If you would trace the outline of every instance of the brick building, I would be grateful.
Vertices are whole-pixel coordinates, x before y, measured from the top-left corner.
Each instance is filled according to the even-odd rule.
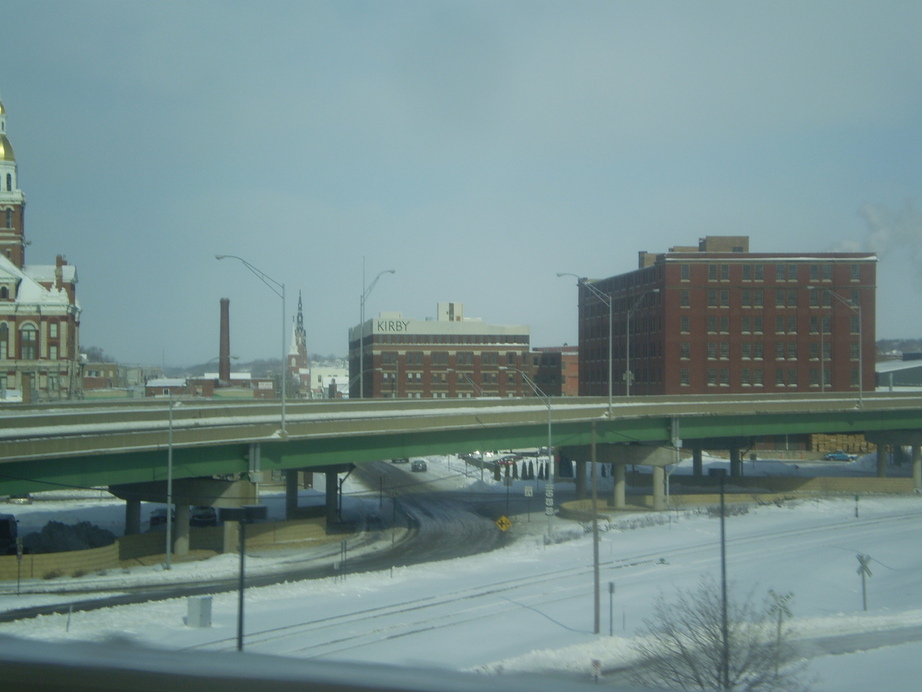
[[[533,396],[533,391],[521,373],[532,377],[534,369],[530,348],[530,331],[527,326],[489,325],[479,319],[465,318],[461,303],[438,303],[436,320],[412,320],[396,312],[384,313],[350,329],[349,342],[350,398],[360,398],[359,376],[364,376],[364,398],[444,398]],[[359,355],[360,342],[364,349],[364,355]]]
[[[850,391],[874,388],[875,338],[876,256],[871,253],[751,253],[747,236],[707,236],[695,247],[675,247],[660,255],[640,251],[638,270],[600,280],[580,280],[579,296],[580,395],[607,395],[609,306],[598,294],[610,297],[612,320],[613,388],[616,395]],[[631,377],[629,393],[626,378]]]
[[[65,399],[79,397],[82,391],[79,352],[79,327],[80,309],[75,296],[77,276],[75,267],[70,264],[59,254],[54,265],[26,265],[24,248],[28,245],[24,229],[25,196],[18,186],[17,164],[12,147],[7,137],[5,108],[0,101],[0,397],[20,398],[24,401]]]

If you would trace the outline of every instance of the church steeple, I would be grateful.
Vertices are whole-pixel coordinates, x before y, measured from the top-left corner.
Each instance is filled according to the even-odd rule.
[[[17,166],[12,146],[7,136],[5,107],[0,99],[0,253],[21,269],[24,265],[24,214],[25,198],[18,186]]]
[[[304,327],[302,298],[299,290],[297,313],[294,321],[292,338],[288,358],[288,368],[291,380],[296,384],[299,395],[303,398],[309,398],[311,393],[310,371],[306,341],[306,331]]]

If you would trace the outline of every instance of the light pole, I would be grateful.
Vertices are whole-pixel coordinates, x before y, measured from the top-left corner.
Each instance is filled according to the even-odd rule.
[[[626,397],[630,397],[631,393],[631,384],[633,377],[630,360],[631,332],[631,317],[642,301],[648,294],[661,292],[659,288],[655,288],[641,293],[627,312],[626,319],[626,331],[625,335],[626,341],[625,357],[626,362],[625,371]]]
[[[359,375],[359,390],[360,398],[364,398],[364,338],[365,306],[366,300],[369,295],[382,275],[389,273],[394,275],[395,269],[385,270],[377,274],[374,280],[366,288],[365,277],[365,263],[363,257],[363,269],[362,276],[363,290],[361,295],[360,306],[359,345],[359,358],[360,362]]]
[[[612,408],[613,366],[613,302],[611,296],[604,293],[597,288],[585,278],[579,277],[577,274],[558,272],[557,277],[570,276],[576,278],[578,285],[586,288],[599,300],[608,307],[608,408],[608,414],[610,419],[612,416]]]
[[[173,405],[172,388],[169,392],[168,441],[167,470],[167,493],[166,516],[166,559],[164,567],[167,570],[171,570],[172,555],[172,536],[173,490]]]
[[[839,301],[851,310],[855,312],[857,317],[858,351],[858,407],[862,408],[863,402],[863,328],[860,304],[852,300],[847,299],[829,288],[821,287],[820,290],[824,291]],[[821,371],[824,366],[822,350],[822,342],[821,345]],[[821,339],[823,332],[823,322],[821,317],[820,323]],[[817,290],[816,286],[808,286],[808,290]]]
[[[545,512],[548,519],[548,535],[551,535],[552,518],[554,514],[554,477],[555,473],[552,440],[552,420],[551,397],[545,394],[529,376],[522,370],[505,366],[499,366],[499,370],[511,370],[519,373],[523,379],[547,407],[547,433],[548,473],[545,485]]]
[[[287,437],[286,422],[286,406],[287,354],[285,346],[286,324],[286,309],[285,284],[275,280],[239,256],[232,255],[216,254],[216,259],[221,260],[229,258],[238,260],[280,298],[282,303],[281,322],[281,369],[280,373],[281,385],[281,428],[280,432],[282,437]]]

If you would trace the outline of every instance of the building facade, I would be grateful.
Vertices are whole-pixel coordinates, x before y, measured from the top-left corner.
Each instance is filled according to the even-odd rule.
[[[873,253],[751,253],[747,236],[709,236],[700,240],[698,246],[676,247],[659,254],[640,252],[638,270],[600,280],[579,282],[580,395],[605,396],[608,390],[608,359],[611,352],[615,395],[818,392],[822,391],[853,392],[874,387],[875,355],[876,257]],[[612,340],[608,342],[610,312]]]
[[[26,402],[78,398],[82,393],[79,351],[79,328],[80,308],[75,295],[77,279],[76,269],[60,254],[53,266],[27,265],[25,259],[26,240],[24,219],[25,197],[18,185],[18,171],[14,152],[7,136],[5,108],[0,100],[0,397],[19,398]]]
[[[360,398],[360,378],[364,379],[364,398],[448,398],[533,396],[534,368],[530,350],[530,329],[521,325],[489,325],[478,319],[465,318],[461,303],[438,303],[436,320],[409,319],[397,312],[386,312],[349,330],[349,390],[351,398]]]

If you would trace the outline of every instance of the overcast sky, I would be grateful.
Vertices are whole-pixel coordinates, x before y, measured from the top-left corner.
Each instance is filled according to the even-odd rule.
[[[367,281],[389,268],[367,300],[367,317],[388,309],[419,320],[434,316],[437,301],[463,301],[466,314],[492,323],[531,325],[533,346],[576,344],[576,287],[559,271],[599,278],[636,269],[638,251],[694,244],[704,235],[749,234],[753,251],[875,250],[879,253],[877,337],[922,337],[922,4],[907,2],[610,2],[313,2],[1,0],[0,91],[27,205],[28,264],[51,264],[59,252],[78,268],[83,347],[96,346],[124,362],[176,365],[206,361],[218,354],[219,299],[230,298],[232,352],[244,360],[280,356],[281,301],[239,262],[214,260],[215,253],[238,254],[287,286],[289,323],[301,291],[310,352],[346,354],[348,328],[358,322],[364,257]]]

